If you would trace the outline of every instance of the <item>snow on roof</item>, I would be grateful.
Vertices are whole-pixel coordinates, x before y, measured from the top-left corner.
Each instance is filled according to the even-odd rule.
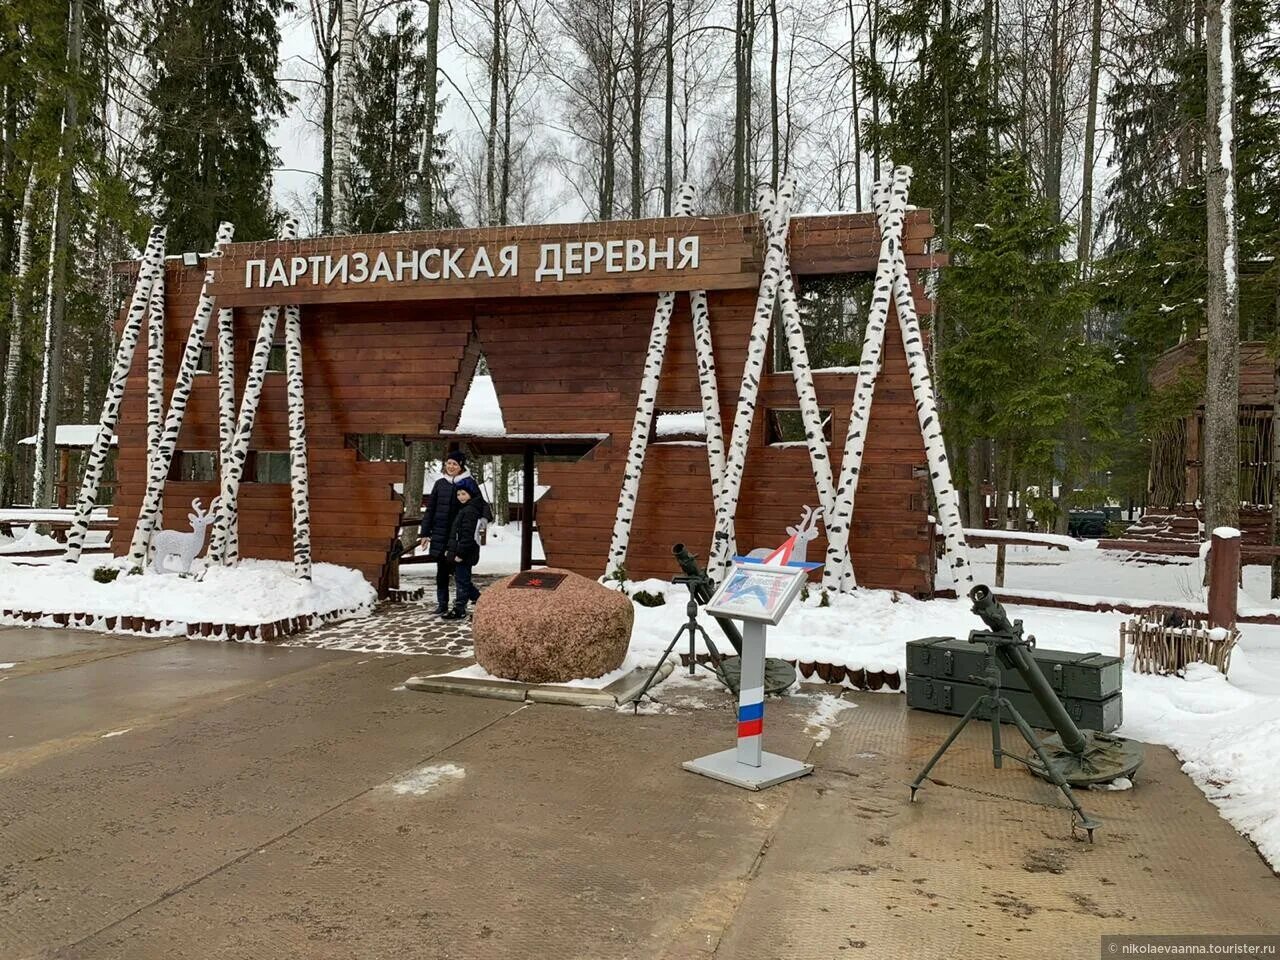
[[[507,434],[495,388],[491,376],[478,374],[474,376],[464,403],[457,427],[454,433],[467,435],[489,437],[501,437]]]
[[[78,447],[88,447],[92,445],[99,429],[99,424],[64,424],[56,426],[55,446]],[[20,445],[35,445],[37,438],[34,434],[18,441]],[[119,438],[113,435],[111,444],[116,445]]]

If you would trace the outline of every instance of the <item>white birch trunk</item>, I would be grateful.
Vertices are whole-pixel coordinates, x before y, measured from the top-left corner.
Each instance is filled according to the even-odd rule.
[[[238,496],[270,355],[281,307],[271,306],[263,309],[258,333],[248,371],[229,457],[223,466],[218,518],[209,554],[214,561],[228,566],[239,560],[236,528],[238,520]],[[296,239],[298,221],[290,216],[284,223],[281,240]]]
[[[151,285],[148,314],[147,393],[147,475],[149,476],[155,461],[158,456],[165,412],[164,405],[165,275],[162,269]],[[157,525],[162,524],[162,516],[157,516]]]
[[[164,489],[175,453],[213,310],[214,302],[208,288],[214,279],[216,259],[232,238],[234,230],[232,223],[222,222],[219,227],[190,330],[185,344],[165,421],[157,456],[152,464],[130,547],[130,560],[145,569],[151,538],[155,530],[163,499]]]
[[[629,445],[606,568],[606,576],[611,576],[624,566],[633,522],[647,447],[652,427],[655,404],[676,296],[672,290],[659,293],[652,324]],[[692,204],[692,186],[685,184],[681,187],[683,204]]]
[[[714,509],[719,513],[724,495],[723,488],[725,465],[725,450],[707,295],[705,290],[690,291],[690,307],[701,402],[706,432],[706,444]],[[686,205],[683,184],[674,213],[678,216],[693,216],[692,196]],[[732,526],[729,531],[729,554],[735,552]]]
[[[159,287],[163,299],[163,283],[166,228],[158,225],[152,227],[139,267],[138,276],[124,323],[104,401],[97,434],[88,452],[84,474],[76,504],[74,521],[68,531],[65,561],[76,563],[80,558],[111,440],[115,432],[128,376],[140,336],[143,316],[147,311],[155,289]]]
[[[895,304],[926,454],[939,522],[943,533],[945,550],[957,593],[965,593],[973,581],[959,505],[959,495],[953,483],[923,337],[917,316],[902,244],[897,242],[891,251],[891,263],[893,270]],[[909,168],[904,168],[909,179]]]
[[[231,443],[234,435],[236,413],[235,404],[235,369],[234,310],[230,308],[221,308],[218,312],[217,343],[218,347],[219,455],[220,469],[230,456]]]
[[[727,570],[733,545],[730,539],[739,498],[759,389],[765,363],[775,300],[785,263],[786,235],[778,230],[778,225],[787,221],[794,192],[794,180],[785,177],[775,202],[778,216],[763,220],[766,249],[755,313],[753,319],[739,400],[726,459],[722,502],[716,511],[716,535],[706,572],[718,581]],[[761,188],[759,206],[763,208],[768,187]]]
[[[293,529],[294,574],[299,579],[310,580],[312,565],[309,502],[309,479],[302,354],[302,335],[299,305],[285,307],[287,394],[290,446],[291,494]]]
[[[23,336],[26,329],[28,300],[26,287],[32,259],[31,239],[37,183],[33,164],[24,191],[21,219],[18,231],[18,245],[11,301],[11,325],[5,370],[3,419],[0,423],[0,452],[7,453],[15,449],[19,397],[18,386],[20,382]],[[0,470],[0,505],[7,504],[9,495],[8,480],[14,470],[10,465]]]
[[[876,183],[873,189],[881,235],[881,247],[872,299],[865,326],[864,338],[837,488],[835,492],[835,510],[825,519],[828,541],[824,585],[845,593],[857,587],[848,544],[853,511],[865,448],[875,386],[882,364],[885,332],[893,289],[892,248],[900,244],[909,178],[902,167],[895,171],[891,188],[883,181]]]
[[[340,233],[352,232],[350,186],[354,115],[354,76],[357,32],[359,17],[358,0],[341,0],[340,6],[337,69],[337,92],[333,123],[333,162],[332,166],[334,182],[331,186],[334,231]]]
[[[51,464],[56,438],[59,375],[57,359],[63,305],[58,302],[57,289],[59,247],[55,229],[55,241],[50,244],[45,296],[44,330],[41,360],[41,379],[35,447],[32,496],[32,506],[52,507],[52,489]],[[56,225],[60,217],[61,197],[59,190],[54,199],[53,219]]]
[[[835,496],[830,457],[817,398],[788,257],[784,262],[782,274],[779,284],[779,298],[792,374],[795,385],[817,492],[823,513],[825,527],[835,508]],[[767,202],[762,211],[765,217],[779,217],[781,221],[776,228],[784,238],[789,237],[789,224],[786,217]]]

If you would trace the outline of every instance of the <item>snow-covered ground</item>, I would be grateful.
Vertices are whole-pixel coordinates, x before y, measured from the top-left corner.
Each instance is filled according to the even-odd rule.
[[[1232,659],[1229,679],[1206,666],[1193,665],[1185,678],[1138,675],[1127,665],[1124,680],[1124,725],[1118,732],[1125,737],[1167,745],[1176,751],[1186,771],[1240,832],[1250,837],[1272,865],[1280,868],[1280,721],[1280,627],[1246,624]],[[780,625],[768,630],[770,656],[905,671],[905,642],[926,636],[963,636],[982,625],[963,600],[920,601],[891,591],[861,590],[849,596],[830,595],[830,607],[821,607],[821,591],[811,590],[807,600],[797,601]],[[1021,619],[1042,646],[1081,652],[1117,653],[1121,615],[1011,605],[1008,615]],[[651,579],[628,587],[667,595],[667,604],[654,608],[637,606],[630,654],[642,662],[655,660],[685,619],[685,587]],[[1073,566],[1075,573],[1102,585],[1108,573]],[[722,649],[718,628],[706,617],[705,626]],[[1145,569],[1157,578],[1169,576],[1160,566]],[[1147,586],[1150,595],[1164,588]]]
[[[64,546],[52,538],[37,533],[34,527],[25,528],[15,527],[14,532],[15,536],[11,538],[0,533],[0,554],[9,554],[58,549]]]
[[[58,562],[37,566],[20,565],[0,558],[0,609],[39,611],[46,614],[81,613],[102,617],[130,616],[175,622],[169,632],[183,634],[187,623],[256,624],[308,614],[326,614],[341,610],[369,610],[376,594],[358,571],[330,564],[315,564],[311,583],[295,580],[290,563],[246,559],[236,567],[207,566],[200,560],[192,568],[198,579],[154,574],[128,575],[128,560],[87,557],[75,565]],[[102,584],[93,580],[94,569],[105,566],[120,569],[116,580]]]
[[[1158,556],[1096,549],[1090,540],[1081,545],[1066,551],[1046,547],[1006,545],[1005,590],[1016,592],[1069,596],[1082,600],[1103,599],[1202,606],[1207,600],[1203,562],[1197,557]],[[1239,603],[1241,614],[1280,612],[1280,601],[1270,600],[1270,568],[1262,565],[1245,565]],[[995,583],[996,546],[969,547],[975,582]],[[952,586],[945,564],[939,563],[938,587]]]
[[[487,542],[480,550],[480,560],[472,572],[477,575],[500,576],[516,573],[520,568],[520,548],[521,526],[518,522],[505,525],[489,525],[487,532]],[[401,581],[429,579],[433,584],[437,568],[432,564],[416,564],[403,567],[401,571]],[[533,539],[533,559],[538,560],[545,556],[539,535],[535,531]]]

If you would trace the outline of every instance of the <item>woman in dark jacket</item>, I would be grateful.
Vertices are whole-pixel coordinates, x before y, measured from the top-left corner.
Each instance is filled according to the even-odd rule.
[[[459,449],[449,451],[443,465],[443,475],[434,483],[419,529],[419,543],[437,563],[437,615],[447,614],[449,607],[449,588],[453,567],[448,550],[449,534],[459,507],[455,492],[455,484],[470,477],[465,468],[465,456]]]

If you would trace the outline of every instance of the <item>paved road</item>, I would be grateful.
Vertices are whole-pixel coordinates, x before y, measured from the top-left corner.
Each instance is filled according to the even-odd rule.
[[[768,747],[819,764],[815,777],[756,795],[683,773],[678,761],[727,746],[732,732],[726,697],[698,689],[662,714],[642,715],[424,694],[399,689],[407,675],[457,667],[459,660],[189,641],[169,642],[0,627],[0,703],[0,958],[347,958],[1022,957],[1097,957],[1100,932],[1192,930],[1263,931],[1278,926],[1280,882],[1189,783],[1166,751],[1152,749],[1140,790],[1088,797],[1108,827],[1093,847],[1070,840],[1068,820],[1042,785],[1014,769],[993,773],[982,737],[964,737],[921,804],[907,805],[902,783],[948,727],[944,721],[905,711],[901,696],[860,695],[824,745],[805,722],[818,701],[800,697],[769,707]]]

